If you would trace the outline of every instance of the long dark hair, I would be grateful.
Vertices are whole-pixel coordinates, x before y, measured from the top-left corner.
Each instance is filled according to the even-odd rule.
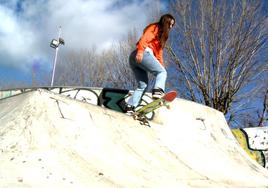
[[[170,14],[166,14],[162,16],[161,17],[158,23],[159,29],[159,36],[161,47],[164,48],[167,40],[169,36],[170,26],[171,21],[174,20],[174,24],[173,25],[175,24],[175,18]]]
[[[149,25],[145,28],[145,30],[150,26],[156,24],[158,25],[159,29],[158,36],[160,43],[161,48],[164,48],[167,40],[169,36],[170,26],[171,21],[174,20],[174,24],[173,25],[175,24],[175,18],[170,14],[166,14],[162,15],[159,21],[155,23],[153,23]]]

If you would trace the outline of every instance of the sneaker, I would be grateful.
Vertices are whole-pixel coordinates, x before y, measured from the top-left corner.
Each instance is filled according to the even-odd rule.
[[[135,112],[134,108],[135,110],[135,107],[128,104],[127,104],[125,100],[124,100],[120,102],[120,106],[123,112],[123,113],[130,114],[130,115],[134,113]]]
[[[127,105],[125,109],[125,113],[128,115],[130,115],[134,114],[135,110],[135,107],[130,105]]]
[[[158,89],[153,89],[152,92],[152,97],[153,99],[157,99],[162,98],[165,94],[165,92],[160,88],[156,88]]]

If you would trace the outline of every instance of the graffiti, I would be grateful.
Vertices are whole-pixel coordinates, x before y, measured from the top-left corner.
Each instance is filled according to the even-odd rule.
[[[39,89],[45,89],[51,91],[55,93],[64,95],[68,97],[88,103],[97,105],[98,103],[98,89],[84,88],[79,88],[61,87],[40,87],[36,88],[28,88],[16,89],[5,91],[0,91],[0,99],[1,99],[14,96],[15,95],[26,92],[33,91]]]
[[[247,128],[243,130],[247,133],[249,140],[249,144],[252,149],[255,149],[268,150],[268,128],[262,127],[258,127],[254,128]]]
[[[112,109],[117,111],[122,112],[122,108],[120,106],[120,102],[128,97],[129,93],[129,91],[128,90],[114,89],[104,88],[101,93],[99,97],[99,105],[101,106],[105,106],[107,108]]]
[[[50,91],[63,95],[64,95],[71,98],[82,101],[83,102],[89,103],[91,104],[98,105],[99,102],[98,91],[97,89],[83,88],[66,88],[60,87],[58,88],[54,88],[50,89]]]
[[[252,137],[253,136],[248,134],[248,129],[232,129],[232,132],[235,137],[240,145],[247,153],[250,157],[256,161],[261,165],[266,168],[268,168],[267,163],[268,158],[267,151],[267,146],[268,146],[267,144],[265,149],[265,147],[255,147],[260,145],[259,141],[256,140]],[[255,134],[255,138],[259,136]],[[255,143],[255,145],[251,144],[254,143]],[[257,127],[256,129],[258,129]],[[267,136],[267,133],[266,134]],[[259,144],[256,144],[257,143]]]
[[[20,90],[12,90],[8,91],[0,91],[0,99],[6,98],[9,97],[22,93],[22,91]]]
[[[39,89],[45,89],[53,92],[59,94],[69,97],[73,99],[92,104],[97,105],[111,109],[117,111],[122,112],[122,108],[120,106],[120,102],[125,99],[127,102],[132,94],[132,92],[128,90],[117,89],[113,88],[89,88],[85,87],[81,88],[65,87],[39,87],[37,88],[22,88],[10,90],[2,91],[0,91],[0,99],[15,96],[13,95],[19,94],[24,92],[33,91]],[[148,93],[144,93],[146,94],[142,97],[140,104],[137,108],[140,108],[145,105],[151,102],[153,100],[152,99]],[[147,119],[152,120],[154,116],[154,112],[147,114]]]
[[[133,93],[128,90],[124,90],[111,88],[103,88],[101,93],[99,96],[99,104],[100,106],[104,106],[107,108],[112,109],[117,111],[122,112],[122,108],[121,108],[120,104],[123,100],[128,101],[129,101],[129,99],[132,94]],[[145,94],[142,98],[140,104],[137,108],[138,109],[152,101],[152,98],[147,94]],[[154,116],[154,112],[147,114],[147,118],[150,120],[152,120]]]

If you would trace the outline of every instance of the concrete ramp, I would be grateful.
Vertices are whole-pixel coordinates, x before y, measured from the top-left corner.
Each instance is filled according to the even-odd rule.
[[[192,102],[179,99],[172,103],[170,110],[162,108],[158,111],[155,120],[151,123],[151,127],[143,126],[132,118],[124,114],[89,104],[81,102],[44,90],[39,90],[20,94],[12,97],[0,100],[0,188],[61,188],[118,187],[135,188],[139,187],[150,188],[215,188],[228,187],[240,188],[268,188],[268,172],[251,159],[247,155],[239,146],[228,127],[223,115],[217,111]]]

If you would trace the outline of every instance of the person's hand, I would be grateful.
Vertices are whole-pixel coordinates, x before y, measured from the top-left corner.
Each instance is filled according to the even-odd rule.
[[[136,58],[137,63],[141,63],[141,62],[143,58],[143,54],[141,53],[137,53]]]

